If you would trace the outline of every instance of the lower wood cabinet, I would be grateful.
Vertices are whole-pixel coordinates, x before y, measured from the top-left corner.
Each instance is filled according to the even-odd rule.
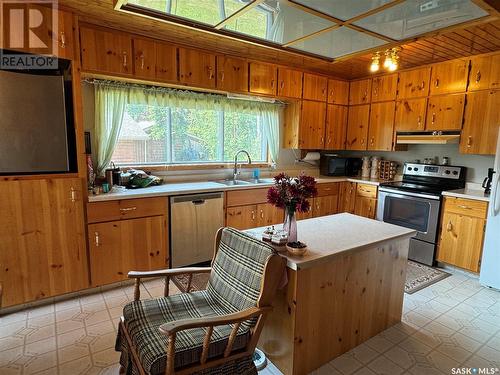
[[[83,205],[83,181],[78,178],[31,179],[0,182],[0,261],[0,285],[3,291],[0,306],[5,307],[85,289],[89,286]]]
[[[356,182],[340,182],[339,193],[338,212],[346,212],[354,214],[356,197]]]
[[[338,213],[338,195],[329,195],[331,196],[316,197],[313,199],[312,214],[313,217],[317,217],[331,215]]]
[[[377,203],[377,199],[366,197],[356,196],[354,214],[368,218],[375,219],[376,209]]]
[[[441,223],[441,228],[438,249],[437,260],[441,262],[446,263],[475,272],[479,272],[484,236],[488,202],[449,197],[445,197]]]
[[[283,223],[284,219],[284,211],[268,203],[263,203],[255,205],[248,205],[233,207],[228,207],[226,211],[226,225],[238,229],[243,230],[263,226],[273,225]]]

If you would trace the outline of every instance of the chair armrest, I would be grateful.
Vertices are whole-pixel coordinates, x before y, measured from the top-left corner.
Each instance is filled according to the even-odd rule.
[[[183,330],[195,328],[208,327],[238,323],[261,315],[270,311],[271,311],[272,307],[269,306],[265,307],[254,307],[235,313],[212,317],[207,317],[188,319],[184,319],[163,324],[159,328],[160,332],[168,336],[169,336]]]
[[[178,275],[186,274],[203,273],[210,273],[212,269],[211,267],[188,267],[184,268],[180,268],[166,269],[150,271],[130,271],[128,274],[128,278],[139,278],[160,277],[170,277]]]

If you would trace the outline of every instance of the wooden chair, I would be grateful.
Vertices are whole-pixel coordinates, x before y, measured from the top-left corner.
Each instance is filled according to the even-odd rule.
[[[120,322],[116,346],[116,350],[121,352],[121,373],[134,374],[226,374],[257,374],[252,358],[267,314],[271,309],[272,300],[284,271],[285,264],[283,258],[276,254],[272,247],[232,228],[221,228],[216,235],[214,256],[210,267],[196,267],[143,272],[129,272],[128,277],[135,279],[134,301],[127,304]],[[169,296],[168,280],[176,274],[210,273],[207,290]],[[165,277],[164,297],[150,300],[140,300],[140,280],[148,277]]]

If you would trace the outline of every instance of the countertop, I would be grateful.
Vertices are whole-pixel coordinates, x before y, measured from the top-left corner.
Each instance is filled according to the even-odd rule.
[[[298,240],[308,245],[308,250],[304,256],[292,256],[285,252],[281,253],[287,260],[287,266],[294,270],[312,267],[328,261],[337,256],[351,252],[365,249],[367,246],[371,246],[388,241],[414,236],[416,231],[406,228],[346,213],[333,215],[297,221]],[[265,227],[247,230],[246,232],[255,237],[260,239]]]
[[[445,191],[441,194],[444,196],[456,197],[461,198],[477,200],[489,202],[490,198],[489,195],[485,195],[483,190],[475,189],[465,187],[467,188],[447,191]]]
[[[245,189],[264,188],[272,186],[272,182],[267,183],[251,184],[233,186],[229,186],[213,181],[200,181],[202,182],[166,183],[162,185],[138,189],[127,189],[114,187],[111,192],[97,195],[92,195],[88,197],[89,202],[95,202],[128,199],[178,195],[222,191]],[[356,177],[320,177],[316,178],[317,183],[339,182],[346,181],[369,184],[378,186],[381,182],[380,180],[368,180]]]

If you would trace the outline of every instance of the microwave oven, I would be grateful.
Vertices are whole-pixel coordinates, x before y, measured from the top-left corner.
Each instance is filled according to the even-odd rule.
[[[341,157],[335,154],[322,154],[320,160],[320,174],[326,176],[356,176],[359,172],[361,168],[362,164],[361,158]]]

